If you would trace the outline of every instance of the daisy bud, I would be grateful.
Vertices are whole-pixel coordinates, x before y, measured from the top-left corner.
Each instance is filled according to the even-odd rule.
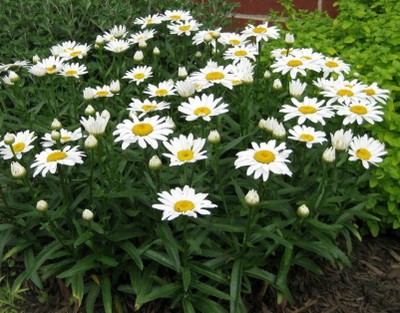
[[[358,78],[360,75],[358,72],[354,72],[353,74],[353,78],[354,77]]]
[[[197,58],[201,58],[202,57],[202,53],[199,51],[198,50],[195,54],[196,59]]]
[[[178,70],[178,77],[184,79],[188,76],[188,75],[187,71],[185,67],[179,67]]]
[[[121,89],[119,80],[114,80],[116,81],[112,81],[110,85],[110,91],[115,94],[118,94],[119,93]]]
[[[303,218],[307,217],[308,215],[309,217],[309,208],[304,204],[302,204],[302,205],[298,207],[297,211],[297,215]]]
[[[208,43],[212,41],[213,39],[212,35],[211,35],[208,33],[207,32],[204,36],[204,42]]]
[[[278,123],[274,129],[272,130],[272,134],[274,137],[278,139],[282,139],[286,137],[286,131],[282,123]]]
[[[153,51],[153,55],[155,56],[159,56],[160,55],[160,51],[158,47],[154,47]]]
[[[97,147],[98,143],[98,142],[97,138],[93,135],[89,135],[86,139],[84,143],[84,147],[88,149],[92,149],[96,147]]]
[[[97,45],[103,45],[105,41],[103,37],[101,35],[97,35],[95,42]]]
[[[303,93],[307,85],[306,83],[302,83],[298,78],[297,80],[293,80],[289,82],[289,92],[291,96],[296,97],[300,97]]]
[[[282,84],[280,80],[281,79],[275,79],[273,83],[273,88],[276,89],[280,89],[282,88]]]
[[[245,203],[250,206],[257,206],[259,204],[260,200],[259,196],[256,190],[252,189],[246,195],[244,199]]]
[[[136,51],[134,55],[134,60],[138,62],[140,62],[144,59],[144,55],[142,51]]]
[[[289,33],[288,32],[285,36],[285,43],[291,45],[294,43],[294,35]]]
[[[156,155],[155,155],[150,159],[149,164],[149,169],[153,170],[157,170],[161,168],[162,166],[162,162],[160,158]]]
[[[17,73],[13,71],[9,71],[9,78],[12,83],[13,83],[17,82],[20,78],[18,74]]]
[[[87,209],[85,209],[82,213],[82,218],[87,221],[89,221],[93,220],[94,216],[93,212],[91,210]]]
[[[88,105],[85,110],[85,115],[91,116],[95,114],[96,111],[95,110],[93,106],[92,105]]]
[[[7,133],[4,137],[4,143],[8,145],[12,145],[15,141],[15,136],[13,134]]]
[[[26,171],[26,170],[20,163],[16,162],[11,162],[11,173],[14,178],[21,178],[25,176],[27,172]]]
[[[334,162],[336,158],[335,155],[335,151],[334,147],[328,147],[323,153],[322,157],[325,162],[330,163]]]
[[[219,31],[214,31],[212,35],[212,36],[214,39],[218,39],[222,36],[221,35]]]
[[[146,41],[144,40],[139,40],[139,41],[138,45],[140,49],[146,49],[147,47],[148,46]]]
[[[208,141],[212,144],[218,144],[220,141],[221,140],[219,132],[216,130],[211,130],[207,138]]]
[[[55,141],[59,141],[61,137],[61,133],[59,131],[53,130],[51,133],[51,139]]]
[[[166,123],[170,124],[172,129],[175,130],[176,130],[176,125],[171,117],[167,117],[165,121]]]
[[[42,213],[47,211],[48,209],[48,203],[44,200],[39,200],[36,205],[36,207],[37,211],[42,212]]]
[[[62,125],[60,121],[56,118],[55,118],[51,124],[51,129],[54,130],[60,130],[62,127]]]
[[[32,62],[35,64],[36,64],[41,61],[41,59],[38,55],[34,55],[32,58]]]
[[[94,45],[94,49],[98,50],[102,47],[100,45],[96,44]]]
[[[264,73],[264,77],[265,79],[269,79],[272,75],[270,71],[268,70],[267,69]]]
[[[259,123],[258,124],[258,128],[262,130],[266,130],[266,131],[268,130],[267,125],[267,121],[264,119],[260,119]]]

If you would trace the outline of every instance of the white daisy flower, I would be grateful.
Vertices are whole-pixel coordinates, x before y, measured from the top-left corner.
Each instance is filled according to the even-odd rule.
[[[205,43],[206,44],[210,43],[214,48],[216,45],[214,38],[217,35],[215,34],[220,34],[221,28],[216,28],[218,29],[212,29],[214,30],[209,29],[196,32],[192,39],[193,43],[193,44],[198,45]],[[210,37],[211,41],[207,39],[209,39]]]
[[[73,166],[76,164],[82,164],[83,162],[82,157],[85,157],[85,154],[81,151],[77,150],[79,149],[78,145],[72,148],[70,146],[66,146],[61,150],[53,150],[48,148],[35,156],[35,162],[31,166],[31,168],[36,168],[33,174],[33,177],[37,176],[40,172],[44,178],[48,172],[55,174],[58,164],[63,165],[69,166]]]
[[[138,116],[140,118],[150,112],[165,110],[170,108],[170,103],[162,101],[158,102],[154,100],[150,100],[146,99],[147,100],[142,101],[138,99],[132,98],[132,102],[129,105],[128,111],[133,112],[138,112],[142,113]]]
[[[218,42],[224,45],[231,46],[237,46],[249,44],[249,41],[246,36],[241,34],[228,32],[224,32],[220,34],[220,39],[219,37]]]
[[[122,123],[117,125],[116,129],[112,134],[117,137],[114,142],[118,142],[122,141],[122,149],[124,150],[131,144],[137,142],[142,149],[146,149],[148,144],[154,149],[158,149],[158,141],[167,141],[167,136],[173,132],[171,124],[167,123],[165,117],[156,116],[144,118],[143,120],[139,120],[139,118],[134,115],[131,115],[132,120],[125,119]]]
[[[350,68],[349,64],[346,63],[336,57],[323,57],[325,58],[321,60],[320,64],[323,75],[324,78],[328,77],[330,74],[335,73],[339,75],[339,76],[343,76],[343,74],[347,74],[350,72]]]
[[[148,78],[153,76],[152,67],[146,66],[138,66],[126,72],[124,76],[121,78],[125,79],[129,79],[131,84],[132,81],[138,85],[142,82]]]
[[[282,143],[278,145],[274,139],[269,141],[258,144],[255,142],[251,142],[252,149],[248,149],[244,151],[241,151],[236,154],[237,158],[234,163],[236,169],[242,167],[248,167],[245,175],[249,176],[254,174],[254,178],[257,179],[262,176],[263,181],[267,181],[269,177],[270,172],[280,175],[286,175],[290,176],[293,174],[285,163],[290,163],[289,156],[292,152],[292,150],[286,148],[286,144]]]
[[[225,60],[232,60],[233,64],[237,63],[244,58],[250,59],[254,61],[256,60],[256,56],[258,55],[258,49],[256,46],[252,45],[239,45],[241,46],[236,46],[229,48],[225,51],[223,56]]]
[[[304,123],[307,119],[313,123],[320,123],[325,126],[325,118],[330,118],[334,116],[334,113],[330,107],[323,106],[325,101],[324,100],[317,102],[319,100],[316,98],[311,98],[305,97],[301,102],[295,98],[291,98],[293,105],[284,104],[278,112],[285,113],[284,120],[285,122],[294,118],[298,118],[297,123],[300,125]]]
[[[207,66],[199,71],[192,73],[188,78],[198,87],[197,89],[203,90],[216,84],[220,84],[232,90],[232,82],[235,78],[231,71],[231,69],[228,65],[228,67],[221,66],[214,62],[210,61],[207,64]]]
[[[105,45],[104,49],[116,53],[121,53],[125,51],[130,47],[130,43],[128,40],[120,39],[116,39],[112,41],[110,41]]]
[[[0,72],[7,71],[11,69],[12,68],[16,68],[20,67],[29,68],[29,62],[24,60],[25,61],[15,61],[14,63],[4,64],[0,63]]]
[[[60,132],[60,143],[63,144],[78,140],[82,138],[82,133],[81,128],[78,128],[72,132],[65,129],[61,128],[59,132]],[[45,148],[54,146],[57,142],[51,138],[51,133],[47,133],[40,139],[44,140],[40,144]]]
[[[125,38],[128,33],[127,30],[126,26],[122,25],[114,25],[114,26],[104,33],[103,38],[107,41],[112,41],[116,39],[118,39]]]
[[[47,74],[47,72],[43,67],[41,64],[35,64],[28,68],[28,72],[33,75],[39,77],[41,77]]]
[[[257,43],[261,41],[268,41],[271,37],[271,39],[275,39],[279,38],[279,30],[277,27],[273,26],[268,26],[268,22],[265,22],[265,23],[255,26],[248,24],[242,32],[242,34],[248,38],[252,38],[254,37]]]
[[[74,58],[78,58],[81,59],[84,57],[86,57],[88,52],[91,48],[91,46],[86,44],[81,44],[77,43],[74,41],[66,41],[68,42],[64,42],[60,45],[55,46],[51,48],[51,51],[54,56],[58,56],[65,60],[69,60]]]
[[[157,14],[152,14],[154,15],[149,15],[146,17],[137,18],[134,20],[134,24],[139,25],[140,25],[141,29],[144,29],[150,25],[153,25],[160,24],[163,22],[163,18],[161,15]]]
[[[1,78],[3,82],[7,85],[11,86],[15,84],[15,82],[19,80],[20,78],[18,74],[16,72],[12,71],[8,71],[7,75]]]
[[[212,94],[208,95],[204,94],[200,97],[196,96],[193,98],[188,98],[188,102],[184,102],[178,107],[178,111],[184,114],[186,121],[193,121],[200,118],[208,122],[210,121],[212,116],[216,116],[228,112],[227,108],[229,104],[221,103],[222,98],[218,98],[214,100],[214,95]]]
[[[110,114],[107,110],[103,110],[101,114],[98,112],[96,112],[95,117],[91,116],[87,117],[89,118],[81,117],[80,121],[82,125],[89,134],[94,136],[96,137],[103,134],[110,118]]]
[[[31,144],[36,138],[35,133],[28,130],[22,131],[17,133],[14,137],[14,141],[11,145],[5,144],[4,140],[0,142],[0,154],[4,160],[11,159],[14,157],[13,151],[17,159],[21,159],[23,154],[29,151],[35,147]],[[11,149],[12,146],[12,151]]]
[[[374,99],[374,100],[383,104],[387,103],[386,102],[389,98],[389,90],[379,88],[377,84],[378,83],[374,83],[370,85],[361,90],[370,98]]]
[[[164,13],[163,18],[164,20],[169,21],[177,22],[180,21],[191,20],[192,18],[192,17],[189,11],[177,10],[166,10]]]
[[[61,69],[59,73],[61,76],[78,78],[83,75],[88,73],[85,65],[81,65],[77,63],[73,63],[71,64],[64,64]]]
[[[202,26],[202,24],[197,22],[197,21],[192,19],[192,20],[179,21],[166,26],[169,28],[171,34],[174,34],[179,36],[182,35],[190,36],[192,32],[194,32],[198,31],[200,26]]]
[[[365,89],[365,85],[360,83],[356,80],[350,81],[345,80],[339,77],[332,85],[326,85],[324,90],[321,91],[320,94],[330,99],[327,102],[327,106],[337,102],[341,104],[346,104],[348,105],[355,101],[363,101],[367,99],[367,94],[363,90]],[[324,82],[327,84],[329,82]]]
[[[278,48],[271,51],[271,56],[275,59],[277,59],[285,56],[292,55],[292,52],[295,50],[292,48],[288,48],[290,49],[284,48]]]
[[[148,86],[144,91],[143,93],[148,95],[151,97],[164,97],[174,95],[176,95],[176,90],[174,84],[172,80],[167,80],[169,81],[164,81],[160,82],[157,86],[150,84]]]
[[[306,60],[310,62],[316,62],[317,64],[321,63],[321,60],[325,57],[322,53],[316,52],[311,48],[297,48],[299,49],[294,49],[289,53],[292,55],[302,60]]]
[[[64,64],[62,59],[59,57],[50,56],[50,57],[43,59],[35,65],[32,67],[40,67],[44,70],[46,74],[52,74],[60,72]]]
[[[113,97],[114,94],[112,92],[109,85],[105,85],[101,87],[97,85],[94,91],[94,98],[100,98]]]
[[[253,83],[254,79],[254,69],[255,65],[245,58],[242,58],[240,61],[230,67],[231,72],[235,78],[232,82],[233,86],[235,86],[239,85],[243,83]]]
[[[345,131],[341,129],[332,134],[330,134],[332,146],[338,151],[343,151],[347,150],[353,137],[352,129]]]
[[[337,110],[336,114],[340,116],[345,116],[343,121],[343,125],[351,124],[357,122],[358,125],[360,125],[365,121],[372,124],[383,121],[382,115],[384,114],[381,107],[375,103],[371,103],[366,100],[362,101],[355,101],[348,105],[337,105],[333,107]]]
[[[181,135],[177,138],[173,138],[168,141],[163,143],[165,147],[170,153],[163,153],[164,156],[170,158],[170,166],[178,166],[182,165],[186,163],[193,163],[199,160],[207,159],[206,153],[208,152],[206,150],[202,150],[205,144],[206,140],[201,138],[194,139],[193,134],[190,133],[188,136]]]
[[[154,36],[156,33],[156,31],[152,29],[150,30],[146,29],[143,31],[141,31],[131,34],[129,41],[134,44],[139,44],[144,42],[148,42],[146,41],[155,37]]]
[[[182,97],[186,98],[192,96],[196,91],[196,86],[190,79],[186,79],[182,81],[177,81],[175,84],[176,90],[178,94]]]
[[[320,68],[319,64],[314,61],[306,59],[303,59],[293,55],[284,56],[276,60],[271,66],[274,73],[280,73],[283,75],[289,73],[291,78],[295,79],[298,73],[304,76],[308,75],[307,74],[307,70],[311,70],[316,72],[320,72]]]
[[[196,193],[195,189],[188,187],[190,186],[185,185],[182,189],[178,187],[173,189],[168,192],[164,191],[158,194],[158,201],[162,203],[158,204],[154,204],[151,206],[155,209],[163,211],[162,220],[172,220],[182,215],[197,218],[197,214],[204,215],[209,215],[210,211],[206,209],[210,209],[218,207],[210,201],[206,199],[209,194],[203,193]]]
[[[383,161],[382,156],[386,154],[385,148],[384,144],[372,138],[369,138],[367,134],[362,137],[358,136],[353,138],[350,144],[349,150],[348,152],[350,156],[348,160],[353,161],[361,160],[363,166],[368,169],[370,164],[376,165]]]
[[[312,127],[308,127],[303,125],[301,126],[297,125],[288,131],[293,136],[288,136],[288,138],[296,141],[305,142],[307,148],[312,148],[312,145],[317,144],[321,144],[328,140],[324,137],[327,135],[323,132],[321,131],[317,131]]]

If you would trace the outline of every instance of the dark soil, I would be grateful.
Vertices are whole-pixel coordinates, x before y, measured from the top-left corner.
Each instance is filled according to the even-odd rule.
[[[259,307],[253,313],[380,313],[400,313],[400,235],[382,235],[377,238],[367,237],[361,242],[354,242],[353,250],[350,256],[352,267],[341,270],[335,265],[324,262],[321,266],[325,274],[321,277],[302,270],[292,271],[290,278],[290,287],[295,299],[294,306],[284,303],[278,306],[275,301],[274,292],[267,287],[262,293],[263,297],[258,297],[258,303],[253,307]],[[35,296],[22,306],[21,313],[70,313],[74,312],[73,307],[68,305],[64,299],[69,299],[68,289],[59,281],[54,281],[48,289],[49,299],[42,305]],[[175,313],[158,305],[152,308],[149,312],[154,313]],[[75,311],[75,313],[83,313],[84,311]]]

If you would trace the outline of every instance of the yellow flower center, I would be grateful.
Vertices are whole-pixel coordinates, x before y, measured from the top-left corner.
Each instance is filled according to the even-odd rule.
[[[267,28],[259,26],[257,28],[256,26],[253,30],[253,32],[258,34],[262,33],[265,33],[267,30]]]
[[[208,115],[212,112],[211,111],[208,107],[199,107],[195,109],[194,112],[195,115],[200,116]]]
[[[317,109],[315,107],[311,106],[305,106],[307,105],[303,106],[302,106],[298,108],[298,112],[299,111],[304,114],[312,114],[317,112]]]
[[[61,136],[61,138],[59,138],[65,142],[70,140],[71,138],[71,136]]]
[[[95,93],[97,94],[96,95],[99,97],[105,97],[110,93],[107,91],[99,91]]]
[[[146,20],[147,24],[152,24],[153,23],[153,19],[151,18],[149,18]]]
[[[179,27],[179,30],[185,32],[189,30],[190,30],[191,26],[190,28],[190,25],[183,25]]]
[[[210,81],[219,80],[221,80],[225,78],[225,75],[223,73],[219,72],[211,72],[207,74],[205,78]]]
[[[356,151],[356,156],[361,159],[364,160],[369,160],[371,158],[371,154],[368,150],[364,148],[361,148]]]
[[[176,21],[181,19],[181,15],[172,15],[171,14],[170,19]]]
[[[54,66],[48,67],[45,68],[48,73],[51,74],[55,72],[56,70],[56,65],[52,65]]]
[[[78,74],[78,71],[74,70],[68,70],[64,73],[69,76],[74,76]]]
[[[242,42],[240,40],[236,39],[232,39],[228,41],[230,42],[229,43],[236,46],[237,45],[238,45]]]
[[[243,81],[238,79],[236,80],[232,80],[232,85],[235,86],[241,85],[243,82]]]
[[[346,96],[350,97],[354,96],[354,94],[351,90],[347,89],[341,89],[337,91],[337,95],[340,96]]]
[[[145,76],[145,74],[143,73],[137,73],[133,75],[133,78],[139,80],[144,78]]]
[[[174,205],[174,210],[178,212],[185,212],[193,210],[195,208],[195,204],[192,201],[188,200],[179,200],[181,201],[177,201]]]
[[[268,150],[260,150],[256,152],[255,152],[253,156],[253,157],[257,162],[265,164],[268,164],[274,161],[275,159],[275,154],[272,152]]]
[[[145,112],[146,110],[146,112],[157,108],[157,106],[155,105],[142,105],[141,109],[142,108]]]
[[[77,50],[70,53],[70,55],[71,57],[75,57],[83,53],[81,52],[83,51]]]
[[[155,94],[159,96],[165,96],[169,94],[167,93],[169,93],[167,89],[159,89],[155,91]]]
[[[366,107],[364,106],[358,105],[354,105],[350,107],[350,111],[354,113],[359,115],[363,115],[367,113],[368,113],[368,111]]]
[[[300,60],[291,60],[287,62],[287,65],[291,67],[297,67],[303,65],[303,62]]]
[[[325,63],[326,66],[330,68],[335,68],[339,66],[339,64],[333,61],[329,61]]]
[[[64,159],[68,156],[65,152],[59,151],[57,151],[52,153],[47,156],[47,162],[55,162]]]
[[[138,136],[146,136],[151,133],[153,132],[153,127],[151,124],[147,123],[138,123],[132,127],[132,133]]]
[[[22,142],[18,142],[20,143],[16,143],[12,145],[12,146],[14,153],[18,153],[22,151],[25,147],[25,144]]]
[[[366,89],[362,90],[363,92],[370,96],[372,96],[376,94],[375,90],[373,89]]]
[[[248,54],[247,51],[243,50],[239,50],[235,52],[234,51],[234,55],[239,57],[246,56]]]
[[[183,162],[189,161],[193,159],[194,155],[194,152],[191,150],[180,150],[177,154],[178,159]]]
[[[310,142],[314,140],[314,136],[310,134],[301,134],[300,137],[301,140],[305,141]]]

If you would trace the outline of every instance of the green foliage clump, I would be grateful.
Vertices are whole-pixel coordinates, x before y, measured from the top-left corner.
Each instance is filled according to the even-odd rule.
[[[368,204],[368,208],[371,212],[380,217],[381,222],[368,222],[369,229],[374,236],[388,228],[400,229],[400,166],[400,113],[399,109],[400,93],[400,32],[400,2],[395,0],[357,1],[349,0],[339,0],[336,4],[339,10],[339,14],[335,19],[331,19],[326,13],[317,11],[311,13],[295,11],[291,5],[286,5],[287,15],[286,25],[288,30],[296,34],[297,42],[303,45],[312,47],[328,55],[337,56],[354,66],[353,77],[359,77],[370,82],[377,82],[381,87],[391,90],[390,99],[385,108],[384,122],[371,128],[374,135],[386,144],[388,155],[380,167],[374,170],[374,175],[370,182],[370,186],[379,196],[375,198]]]

